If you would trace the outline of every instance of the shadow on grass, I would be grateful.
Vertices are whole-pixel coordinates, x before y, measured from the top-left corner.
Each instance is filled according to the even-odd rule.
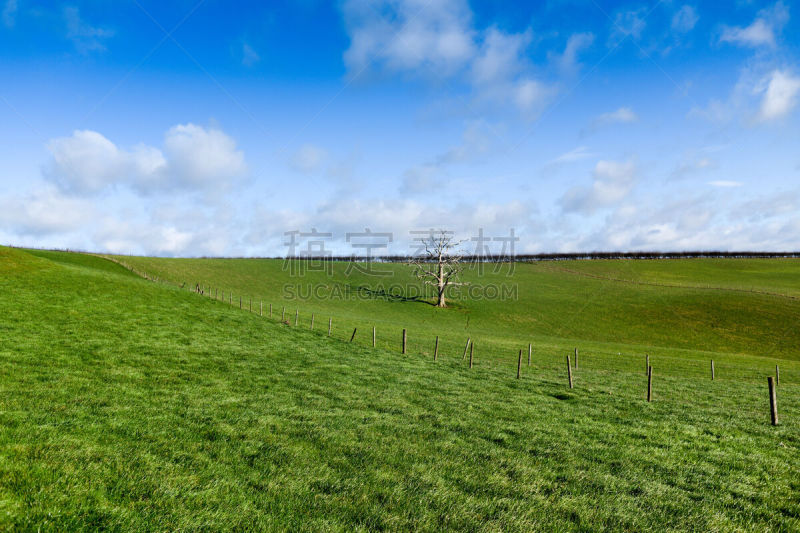
[[[391,302],[406,302],[426,304],[427,305],[436,306],[431,302],[418,296],[407,296],[403,294],[395,293],[382,289],[375,289],[365,286],[360,286],[355,288],[355,291],[361,296],[373,299],[380,299]]]

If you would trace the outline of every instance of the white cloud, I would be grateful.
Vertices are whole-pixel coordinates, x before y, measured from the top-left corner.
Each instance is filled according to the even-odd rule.
[[[65,7],[63,13],[67,29],[67,38],[73,42],[77,50],[82,53],[86,53],[94,51],[103,51],[107,49],[104,41],[114,35],[114,31],[108,29],[92,26],[81,18],[79,9],[76,7]]]
[[[638,116],[630,107],[622,107],[612,112],[605,113],[597,117],[596,121],[602,125],[616,123],[629,123],[638,121]]]
[[[581,146],[560,155],[549,162],[548,165],[557,165],[576,161],[592,157],[593,157],[597,154],[590,152],[588,148],[584,146]]]
[[[632,108],[628,107],[622,107],[614,111],[601,114],[593,119],[582,133],[593,133],[602,128],[614,124],[621,124],[638,122],[639,118]]]
[[[164,147],[168,163],[168,172],[175,185],[193,188],[215,188],[229,184],[233,178],[242,176],[247,170],[243,152],[236,149],[236,141],[218,129],[201,127],[190,123],[172,127],[166,134]]]
[[[593,182],[591,186],[576,186],[566,192],[560,201],[562,209],[566,212],[578,212],[584,214],[592,214],[598,209],[612,206],[617,204],[626,198],[636,184],[637,168],[634,161],[619,162],[600,160],[593,171]]]
[[[246,171],[243,152],[236,150],[235,141],[219,130],[188,124],[175,126],[166,133],[163,152],[157,148],[141,144],[130,150],[121,149],[101,134],[93,131],[83,130],[75,131],[71,137],[52,139],[47,146],[53,157],[44,174],[64,189],[80,193],[94,193],[116,185],[128,185],[141,192],[181,188],[191,190],[224,188],[235,178],[242,176]]]
[[[780,0],[772,7],[761,10],[752,24],[746,27],[725,27],[719,41],[757,48],[762,47],[775,48],[778,35],[789,20],[789,10]]]
[[[404,194],[422,194],[438,188],[445,187],[450,181],[445,174],[448,165],[461,164],[478,159],[490,151],[492,137],[498,135],[497,129],[484,121],[469,121],[465,126],[460,143],[430,159],[427,163],[410,168],[403,173],[399,193]]]
[[[63,194],[53,186],[37,187],[22,196],[7,195],[0,197],[0,226],[7,230],[11,230],[22,236],[31,236],[38,237],[55,232],[60,233],[67,233],[78,229],[93,218],[95,210],[91,202]]]
[[[686,33],[692,30],[695,26],[699,19],[696,11],[691,5],[683,5],[674,15],[671,22],[671,28],[678,33]]]
[[[565,74],[571,75],[578,71],[580,67],[578,56],[580,52],[588,48],[593,44],[595,37],[593,33],[589,32],[583,33],[574,33],[568,39],[564,50],[562,54],[549,53],[549,57],[557,66],[560,71]]]
[[[70,137],[54,139],[48,143],[48,148],[53,157],[52,166],[48,173],[65,189],[87,192],[99,191],[111,183],[117,182],[127,177],[132,155],[119,150],[112,142],[99,133],[86,130],[78,130]]]
[[[347,0],[343,5],[345,24],[352,43],[344,55],[345,62],[351,71],[360,71],[374,61],[383,61],[393,70],[411,70],[427,67],[443,73],[452,72],[462,67],[474,53],[474,43],[471,27],[471,12],[467,3],[462,0],[401,0],[377,2],[366,0]]]
[[[404,172],[399,190],[400,194],[405,195],[425,194],[442,188],[444,180],[442,177],[440,168],[434,165],[421,165],[410,169]]]
[[[490,149],[491,139],[498,135],[497,128],[484,121],[478,120],[468,122],[465,127],[462,136],[461,143],[453,147],[434,158],[432,164],[439,166],[448,164],[459,163],[474,159],[486,154]]]
[[[715,160],[706,156],[697,157],[696,155],[691,159],[686,159],[676,167],[671,176],[678,179],[683,178],[695,173],[712,169],[717,168],[718,164]]]
[[[668,251],[693,250],[750,250],[783,251],[794,250],[800,235],[800,218],[797,214],[799,193],[795,190],[753,199],[733,189],[726,191],[713,191],[705,189],[699,192],[677,191],[673,196],[666,196],[661,190],[638,198],[635,206],[626,205],[609,213],[602,224],[591,231],[581,230],[577,239],[572,233],[552,237],[553,249],[657,250]]]
[[[106,216],[99,220],[98,228],[93,232],[92,239],[101,250],[113,253],[127,254],[132,253],[146,253],[161,256],[173,256],[195,252],[206,249],[205,243],[198,242],[198,235],[203,234],[208,235],[207,231],[209,228],[204,225],[200,231],[197,227],[191,230],[178,228],[174,223],[167,222],[159,223],[153,219],[143,222],[132,223],[113,216]]]
[[[18,8],[18,4],[17,0],[6,0],[5,4],[2,11],[2,16],[3,22],[8,28],[12,28],[16,22],[16,16]]]
[[[534,79],[523,79],[510,87],[510,94],[520,111],[524,113],[527,118],[531,119],[539,116],[547,104],[552,98],[556,90]]]
[[[798,94],[800,91],[800,77],[796,77],[785,71],[775,70],[756,90],[757,93],[763,93],[763,97],[758,116],[760,120],[765,121],[775,120],[783,117],[789,114],[797,106]]]
[[[290,163],[290,167],[294,170],[306,174],[312,174],[320,170],[327,157],[327,152],[323,149],[314,145],[306,144],[299,148],[291,158]]]
[[[241,52],[242,56],[242,64],[245,66],[250,67],[254,65],[260,61],[260,56],[255,50],[252,46],[247,43],[243,43]]]
[[[443,228],[454,231],[461,237],[471,236],[479,228],[483,227],[489,235],[508,235],[509,228],[514,227],[520,229],[533,223],[531,218],[536,212],[525,202],[516,200],[499,203],[478,201],[470,204],[455,202],[445,205],[432,205],[415,199],[400,198],[392,200],[372,199],[358,199],[340,200],[319,205],[314,213],[309,213],[302,217],[291,215],[286,217],[299,223],[301,228],[315,226],[321,231],[330,231],[341,238],[345,233],[368,227],[375,231],[393,232],[397,252],[406,253],[408,248],[403,249],[403,241],[412,241],[408,231],[435,228]]]
[[[715,180],[707,183],[715,187],[728,188],[740,187],[744,184],[738,181],[728,180]]]
[[[646,26],[645,18],[646,8],[641,8],[635,10],[620,12],[617,13],[613,22],[612,30],[608,42],[608,46],[613,47],[618,45],[626,38],[630,36],[636,41],[640,38]]]
[[[508,34],[493,27],[487,30],[478,52],[472,63],[472,75],[476,84],[493,84],[515,78],[525,66],[524,52],[531,40],[531,33],[527,32],[520,34]]]
[[[712,99],[705,108],[693,108],[688,116],[698,116],[715,122],[724,123],[739,119],[747,126],[773,121],[786,117],[796,108],[800,94],[800,78],[788,69],[769,69],[765,62],[757,61],[743,68],[735,85],[727,99]]]
[[[358,75],[368,68],[382,69],[394,73],[403,73],[436,80],[456,78],[464,80],[468,83],[476,100],[494,105],[513,104],[529,118],[535,118],[552,95],[553,89],[543,82],[533,78],[526,51],[532,40],[531,30],[518,33],[509,33],[492,26],[481,30],[473,27],[472,13],[466,0],[347,0],[343,5],[345,24],[351,43],[344,55],[345,62],[351,74]]]

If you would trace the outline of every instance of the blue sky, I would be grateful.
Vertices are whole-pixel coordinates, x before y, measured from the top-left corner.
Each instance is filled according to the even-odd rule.
[[[331,232],[326,247],[340,253],[353,253],[345,233],[370,230],[395,234],[389,253],[407,253],[412,229],[446,228],[467,239],[479,232],[502,238],[514,227],[520,252],[615,250],[797,250],[800,233],[800,4],[789,2],[627,2],[556,0],[533,3],[449,0],[297,0],[293,2],[149,1],[73,1],[0,0],[0,243],[157,255],[284,255],[288,230]]]

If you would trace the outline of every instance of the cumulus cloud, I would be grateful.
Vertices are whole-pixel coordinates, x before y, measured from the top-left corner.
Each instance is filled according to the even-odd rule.
[[[218,129],[187,124],[174,126],[166,133],[163,150],[142,144],[127,150],[120,148],[100,133],[87,130],[74,131],[72,136],[50,140],[47,146],[53,157],[44,174],[64,190],[80,193],[94,193],[118,185],[127,185],[141,192],[175,189],[199,190],[224,188],[235,178],[242,176],[246,170],[243,153],[236,149],[235,141]]]
[[[206,226],[202,231],[183,229],[170,222],[160,224],[153,220],[142,222],[132,223],[113,216],[107,216],[99,220],[98,228],[93,232],[92,239],[103,250],[113,253],[127,254],[132,253],[146,253],[161,256],[174,256],[186,253],[193,249],[197,251],[206,248],[196,239],[200,233],[205,234]]]
[[[576,212],[584,214],[591,214],[599,209],[614,206],[626,198],[636,184],[637,174],[637,167],[634,161],[617,162],[601,160],[596,164],[592,177],[593,183],[589,186],[577,186],[568,190],[559,201],[564,212]]]
[[[74,131],[71,137],[53,139],[48,144],[48,148],[53,157],[52,166],[48,174],[57,180],[63,188],[86,192],[97,191],[118,180],[127,173],[129,155],[121,151],[109,140],[99,133],[86,130]]]
[[[205,128],[190,123],[172,127],[165,136],[164,149],[167,159],[167,171],[173,181],[174,185],[191,188],[214,188],[227,185],[232,179],[243,175],[247,171],[243,152],[237,149],[235,140],[217,128]]]
[[[535,117],[552,94],[552,88],[532,75],[526,52],[533,38],[530,30],[519,33],[508,33],[493,26],[481,30],[474,27],[472,13],[466,0],[382,0],[378,2],[367,0],[347,0],[342,7],[347,31],[351,42],[344,55],[345,62],[350,72],[356,75],[371,67],[384,69],[393,73],[405,73],[425,78],[446,79],[457,77],[467,82],[478,100],[494,104],[514,103],[529,118]]]
[[[471,28],[471,12],[465,0],[408,0],[377,2],[366,0],[347,0],[343,5],[346,26],[352,43],[344,55],[345,62],[351,71],[361,71],[374,61],[384,61],[389,68],[397,70],[410,70],[428,67],[440,72],[452,72],[462,67],[474,54],[474,39]]]
[[[710,190],[706,189],[698,192],[678,191],[668,197],[660,191],[637,198],[636,205],[625,205],[610,212],[601,225],[595,227],[593,231],[582,231],[577,238],[572,235],[565,235],[554,243],[553,249],[659,250],[668,251],[691,250],[749,250],[782,251],[794,250],[800,234],[800,219],[797,215],[800,195],[796,189],[754,198],[737,193],[737,189]]]
[[[7,230],[13,231],[19,235],[38,237],[55,232],[66,233],[76,230],[94,217],[95,209],[92,203],[85,200],[66,195],[53,186],[37,187],[22,195],[7,195],[0,197],[0,226]]]
[[[692,30],[695,26],[699,19],[695,8],[689,5],[683,5],[674,15],[671,22],[671,27],[675,32],[682,33],[686,33]]]
[[[758,118],[763,121],[767,121],[779,119],[786,116],[794,110],[797,105],[798,95],[800,92],[800,77],[796,77],[785,71],[775,70],[768,77],[764,79],[760,87],[757,87],[756,92],[763,93],[763,97],[758,115]]]
[[[728,97],[724,99],[712,99],[705,108],[693,108],[688,116],[696,116],[720,123],[724,123],[739,119],[746,125],[752,126],[756,124],[776,121],[787,116],[796,109],[800,92],[800,78],[789,69],[770,69],[764,61],[758,61],[743,68],[736,83]]]
[[[789,20],[789,10],[781,0],[773,6],[759,11],[753,23],[746,27],[725,27],[719,41],[756,48],[761,47],[775,48],[777,41],[777,36]]]

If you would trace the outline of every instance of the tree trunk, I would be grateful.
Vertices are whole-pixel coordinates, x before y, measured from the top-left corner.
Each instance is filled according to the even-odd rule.
[[[437,285],[438,292],[437,307],[444,308],[446,307],[445,296],[445,289],[446,287],[444,277],[444,272],[442,258],[440,253],[439,258],[438,271],[438,280],[437,278],[438,286]]]

